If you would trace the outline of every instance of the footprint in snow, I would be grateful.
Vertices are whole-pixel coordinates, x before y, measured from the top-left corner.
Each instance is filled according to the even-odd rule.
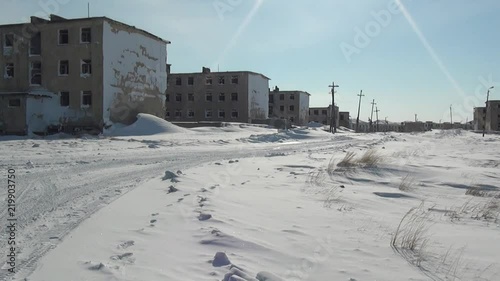
[[[134,245],[136,243],[132,240],[128,240],[128,241],[123,242],[118,245],[117,248],[120,249],[126,249]]]
[[[132,264],[135,262],[135,258],[131,257],[133,256],[133,253],[128,252],[123,254],[111,256],[110,259],[116,261],[120,261],[125,262],[131,264]]]

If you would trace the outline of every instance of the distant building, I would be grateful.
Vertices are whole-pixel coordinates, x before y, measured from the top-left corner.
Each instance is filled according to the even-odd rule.
[[[485,126],[487,131],[500,131],[500,100],[492,100],[487,103],[486,111]]]
[[[332,120],[332,108],[330,104],[328,107],[310,107],[309,110],[309,122],[314,122],[319,123],[325,125],[330,125]],[[336,119],[336,123],[337,127],[339,127],[340,121],[340,116],[339,107],[335,105]]]
[[[309,102],[310,94],[306,92],[302,91],[282,91],[277,87],[269,93],[269,118],[287,119],[292,125],[298,125],[302,126],[307,124],[309,121]]]
[[[340,126],[351,129],[350,118],[350,113],[348,112],[339,112],[339,126]]]
[[[421,122],[402,122],[401,125],[401,132],[422,132],[426,131],[426,127],[425,123]]]
[[[30,23],[0,25],[0,129],[3,133],[22,134],[29,132],[46,132],[55,127],[70,131],[85,129],[92,129],[101,131],[114,123],[130,124],[135,121],[137,113],[147,113],[163,117],[166,83],[167,41],[145,31],[105,17],[66,19],[52,14],[48,20],[32,16]]]
[[[262,74],[248,71],[213,72],[208,68],[203,67],[202,72],[194,73],[171,73],[168,79],[168,87],[166,95],[166,107],[165,118],[170,121],[175,122],[198,122],[202,121],[223,122],[235,122],[250,123],[254,120],[264,120],[268,118],[269,82],[270,79]]]

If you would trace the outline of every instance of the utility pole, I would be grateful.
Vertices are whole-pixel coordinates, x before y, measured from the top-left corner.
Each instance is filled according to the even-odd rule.
[[[336,121],[335,102],[334,96],[335,92],[335,88],[339,87],[339,85],[337,85],[333,82],[331,83],[333,84],[328,86],[332,88],[331,94],[332,92],[332,116],[330,128],[330,132],[332,133],[336,133]]]
[[[417,118],[417,114],[415,114],[415,121],[416,123],[418,119]]]
[[[376,130],[378,133],[379,129],[379,121],[378,112],[380,112],[380,109],[379,111],[377,106],[376,111],[376,119],[377,117],[376,126]]]
[[[453,128],[453,118],[452,109],[452,105],[450,105],[450,116],[451,128]]]
[[[488,107],[489,97],[490,90],[494,88],[494,86],[492,86],[488,89],[487,93],[487,97],[485,110],[483,126],[483,138],[485,135],[486,127],[487,111]]]
[[[374,98],[371,104],[372,106],[371,112],[370,123],[370,131],[373,131],[373,118],[374,106],[376,103],[375,104],[375,100]]]
[[[361,89],[360,94],[356,95],[359,96],[359,100],[358,111],[356,122],[356,132],[359,132],[359,120],[360,112],[361,100],[364,95],[363,96],[362,91]]]
[[[389,131],[388,130],[388,123],[387,118],[389,117],[385,117],[385,132]]]

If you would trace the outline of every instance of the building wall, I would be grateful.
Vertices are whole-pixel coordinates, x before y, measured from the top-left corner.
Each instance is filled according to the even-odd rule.
[[[306,125],[309,121],[309,104],[310,96],[308,93],[302,92],[300,94],[299,115],[297,123],[299,125]]]
[[[486,130],[491,131],[500,131],[500,101],[489,101],[487,105],[487,108],[486,115],[487,113],[485,125],[486,123]]]
[[[254,119],[259,120],[263,120],[268,118],[269,106],[268,108],[269,90],[269,80],[261,75],[257,74],[250,73],[248,76],[248,122]]]
[[[272,96],[273,103],[272,104],[272,113],[269,117],[289,120],[293,124],[300,124],[300,105],[301,99],[299,91],[280,91],[274,90],[268,95]],[[293,110],[289,109],[293,105]],[[283,100],[279,99],[283,96]],[[293,94],[293,99],[291,98]]]
[[[474,118],[473,122],[474,130],[483,130],[484,126],[485,126],[485,122],[486,108],[484,107],[475,107],[474,110]]]
[[[164,118],[165,95],[167,87],[166,60],[166,43],[162,41],[147,36],[133,28],[105,20],[103,25],[103,120],[105,124],[117,123],[130,124],[134,122],[138,113],[147,113]]]
[[[25,130],[26,120],[26,94],[20,94],[18,95],[0,95],[0,132],[10,134],[23,134]],[[8,101],[12,99],[20,99],[20,107],[10,107]]]
[[[328,107],[311,107],[309,110],[309,122],[315,122],[320,123],[326,125],[330,125],[332,117],[331,119],[332,114],[331,105]],[[335,105],[336,119],[336,123],[337,127],[339,127],[340,117],[339,107]],[[318,111],[318,115],[315,114],[316,109]],[[326,114],[323,112],[326,111]]]
[[[351,124],[350,123],[350,113],[348,112],[339,112],[339,126],[341,126],[346,128],[350,128]]]

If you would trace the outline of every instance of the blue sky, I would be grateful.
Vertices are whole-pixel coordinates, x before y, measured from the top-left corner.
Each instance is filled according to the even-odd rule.
[[[487,86],[497,86],[491,93],[491,99],[500,99],[500,35],[500,0],[401,0],[403,6],[394,11],[395,0],[318,0],[314,1],[258,0],[88,0],[2,0],[0,24],[28,21],[29,16],[53,13],[70,18],[87,16],[87,1],[91,6],[91,16],[106,16],[149,31],[172,42],[168,49],[168,59],[173,72],[189,72],[200,71],[203,65],[216,70],[218,65],[221,71],[244,70],[260,72],[271,78],[270,86],[286,90],[304,90],[311,94],[311,106],[327,106],[331,101],[328,85],[335,81],[339,86],[336,101],[342,111],[349,111],[354,118],[357,113],[358,93],[362,88],[364,94],[361,111],[361,119],[366,120],[370,114],[370,102],[375,99],[380,111],[380,119],[387,117],[392,121],[413,120],[416,113],[419,120],[449,121],[449,107],[453,105],[454,121],[467,121],[472,119],[472,107],[484,105]]]

